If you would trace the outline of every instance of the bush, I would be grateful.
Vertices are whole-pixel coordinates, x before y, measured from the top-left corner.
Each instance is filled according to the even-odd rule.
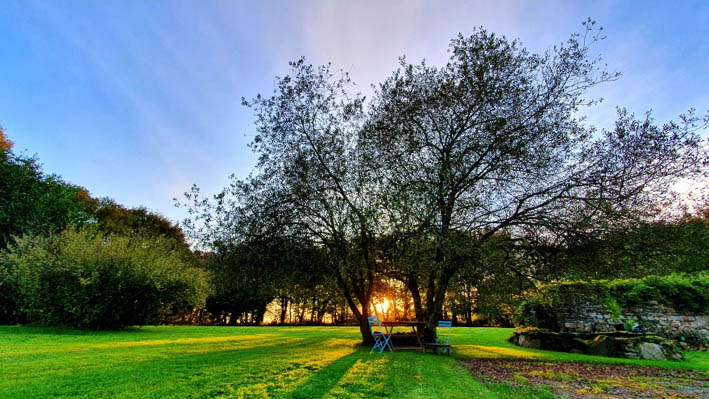
[[[128,237],[114,235],[104,236],[91,227],[78,230],[71,229],[45,237],[33,236],[20,239],[1,260],[5,281],[17,291],[17,309],[27,321],[48,325],[65,325],[89,328],[118,328],[128,325],[154,324],[164,314],[186,307],[202,306],[207,293],[207,285],[204,272],[188,264],[174,247],[174,243],[164,239]]]
[[[21,319],[17,304],[17,299],[18,295],[15,282],[12,275],[9,272],[6,267],[0,264],[0,325],[5,324],[12,324],[20,322]]]
[[[616,324],[619,321],[622,313],[622,309],[615,298],[609,296],[604,298],[603,303],[611,318]]]

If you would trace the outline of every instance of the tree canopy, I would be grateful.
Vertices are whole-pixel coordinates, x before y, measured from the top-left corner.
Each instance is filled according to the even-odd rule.
[[[0,151],[0,250],[5,249],[14,242],[14,237],[26,234],[46,234],[60,231],[70,225],[88,221],[91,217],[90,205],[84,200],[88,197],[85,189],[65,182],[58,176],[44,173],[37,158],[14,154],[11,150]]]

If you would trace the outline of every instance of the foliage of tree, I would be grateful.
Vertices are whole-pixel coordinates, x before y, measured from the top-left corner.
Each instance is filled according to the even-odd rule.
[[[0,264],[0,325],[8,324],[12,324],[24,321],[23,316],[17,304],[19,295],[14,277],[9,269],[6,265]],[[0,257],[2,256],[2,252],[0,252]]]
[[[181,228],[163,216],[159,214],[142,207],[128,209],[112,200],[104,198],[98,201],[93,212],[92,212],[94,219],[98,222],[100,229],[106,233],[128,236],[157,237],[165,238],[173,241],[176,245],[185,250],[189,249],[184,234]]]
[[[213,276],[214,293],[207,298],[207,309],[215,318],[215,323],[234,325],[238,323],[243,324],[260,324],[263,319],[267,306],[276,296],[276,291],[274,285],[277,270],[272,264],[277,260],[274,252],[279,249],[252,242],[247,244],[224,243],[217,246],[213,252],[208,254],[207,267]]]
[[[67,183],[57,176],[45,174],[37,158],[12,153],[12,143],[0,128],[0,252],[12,248],[13,253],[7,256],[0,271],[0,323],[31,321],[56,324],[63,323],[84,326],[112,326],[133,321],[142,323],[154,321],[157,314],[153,300],[162,302],[161,312],[170,307],[169,294],[161,291],[158,296],[155,286],[169,283],[168,269],[162,263],[174,261],[177,269],[187,269],[195,259],[189,259],[190,253],[181,229],[163,217],[143,208],[127,209],[111,200],[95,200],[84,188]],[[80,277],[94,292],[76,286],[60,287],[66,295],[75,295],[76,306],[83,305],[68,311],[67,306],[73,306],[68,298],[53,305],[54,293],[41,291],[54,289],[49,279],[57,276],[57,285],[70,272],[94,274],[90,277]],[[106,296],[100,304],[88,304],[80,301],[97,301],[89,295],[99,295],[113,282],[123,289],[132,289],[137,302],[130,303],[113,297],[110,290],[105,291]],[[70,232],[59,233],[74,226],[92,225],[96,234],[101,233],[110,243],[103,248],[86,236],[78,236]],[[83,240],[94,246],[95,255],[102,251],[107,252],[99,259],[76,259],[79,243]],[[149,243],[131,259],[126,253],[111,259],[110,251],[129,251],[141,243]],[[35,283],[42,286],[18,285],[22,276],[28,277],[32,267],[36,267]],[[42,250],[50,251],[58,257],[50,262],[34,264]],[[186,296],[186,287],[174,286],[176,296]],[[193,278],[204,286],[204,274],[197,270]],[[153,279],[142,282],[144,293],[138,293],[140,286],[137,280],[146,276]],[[41,293],[46,300],[33,299],[30,303],[25,300]],[[123,262],[109,273],[112,261]],[[62,254],[56,252],[61,245],[70,251]],[[62,261],[75,262],[67,269]],[[164,269],[150,271],[153,266]],[[115,313],[111,317],[100,312]],[[182,276],[186,285],[191,282]],[[21,245],[12,247],[20,239]],[[141,311],[135,308],[146,305]],[[149,247],[153,255],[146,252]]]
[[[522,256],[518,248],[519,244],[511,237],[499,234],[477,248],[473,240],[470,246],[477,249],[477,253],[463,264],[450,284],[444,309],[451,312],[454,322],[458,322],[459,316],[466,325],[511,325],[513,315],[523,295],[535,286],[543,274],[538,265],[530,262]]]
[[[343,300],[332,277],[324,273],[327,263],[326,253],[322,250],[306,243],[294,243],[282,242],[278,244],[277,258],[271,266],[276,270],[274,284],[278,309],[277,322],[281,324],[318,324],[322,323],[326,314],[330,314],[334,318],[337,311],[337,304]],[[272,257],[275,252],[271,252]]]
[[[66,183],[58,176],[45,174],[36,158],[15,154],[11,151],[0,151],[0,250],[4,249],[14,242],[14,238],[27,234],[46,234],[60,231],[72,224],[81,223],[91,220],[91,207],[84,199],[87,193],[83,188]]]
[[[326,260],[323,251],[303,243],[297,245],[286,240],[254,240],[241,243],[221,243],[213,247],[213,252],[207,253],[206,269],[212,274],[214,291],[207,299],[207,309],[214,317],[214,322],[220,324],[259,324],[263,322],[267,306],[275,300],[281,309],[276,321],[284,325],[288,320],[293,324],[316,323],[321,322],[325,314],[333,311],[333,303],[338,297],[322,272]]]
[[[0,127],[0,152],[5,152],[11,150],[14,144],[13,142],[9,140],[9,139],[5,133],[5,129],[1,126]]]
[[[565,277],[570,279],[593,278],[617,278],[640,277],[648,275],[662,275],[674,273],[697,273],[709,270],[709,212],[705,209],[695,214],[688,213],[676,219],[666,219],[643,222],[602,235],[592,236],[585,235],[574,240],[572,245],[557,251],[554,256],[548,257],[545,261],[558,263],[557,267],[566,270]]]
[[[124,326],[155,323],[164,315],[187,307],[202,306],[208,291],[206,276],[202,270],[192,266],[175,250],[172,242],[162,238],[147,239],[104,234],[91,226],[78,230],[70,228],[56,234],[23,237],[5,253],[0,256],[0,272],[5,284],[9,283],[14,293],[19,315],[24,321],[50,325],[64,325],[87,328],[119,328]]]

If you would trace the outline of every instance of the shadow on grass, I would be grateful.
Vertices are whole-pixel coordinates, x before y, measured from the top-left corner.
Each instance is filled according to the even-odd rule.
[[[376,361],[381,358],[375,354],[369,354],[369,348],[359,348],[353,353],[339,358],[320,370],[298,386],[295,390],[290,392],[286,397],[290,399],[317,399],[322,398],[335,387],[358,361],[365,363]]]
[[[26,325],[10,325],[0,326],[0,333],[4,334],[27,335],[51,335],[74,336],[111,336],[119,333],[122,334],[140,333],[145,334],[154,332],[149,329],[143,328],[145,326],[131,326],[120,329],[114,329],[100,330],[96,329],[80,328],[61,326],[48,326],[28,324]]]

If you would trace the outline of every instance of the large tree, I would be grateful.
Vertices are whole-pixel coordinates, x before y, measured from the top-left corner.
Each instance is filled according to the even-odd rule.
[[[427,322],[426,336],[432,340],[451,281],[465,264],[482,266],[477,258],[486,244],[498,237],[508,237],[511,242],[564,243],[567,236],[621,226],[653,210],[646,205],[661,198],[676,178],[695,176],[705,170],[707,153],[695,131],[707,124],[691,113],[678,122],[657,126],[649,116],[639,120],[621,109],[615,129],[599,132],[588,126],[580,115],[582,108],[598,101],[586,97],[590,88],[615,79],[620,75],[606,71],[591,51],[598,32],[589,21],[584,32],[542,54],[531,53],[519,43],[480,29],[469,37],[459,36],[450,43],[450,61],[441,68],[406,63],[379,86],[367,112],[362,96],[350,94],[351,84],[346,74],[335,76],[328,66],[316,68],[301,60],[292,64],[291,74],[277,79],[275,93],[243,102],[255,110],[257,134],[251,146],[260,158],[253,174],[245,181],[236,180],[210,204],[193,191],[191,195],[194,227],[211,225],[200,236],[232,240],[279,237],[324,249],[328,261],[322,272],[333,277],[358,321],[365,343],[372,340],[367,323],[372,298],[380,279],[387,277],[400,280],[412,294],[417,318]],[[535,268],[525,266],[516,276],[530,274]]]
[[[654,125],[649,117],[641,121],[621,110],[616,127],[597,136],[579,116],[581,107],[596,102],[585,97],[590,87],[619,77],[599,67],[600,58],[593,56],[590,46],[596,39],[592,21],[583,34],[573,34],[568,41],[541,54],[532,54],[517,41],[511,41],[481,29],[469,37],[460,36],[451,42],[449,63],[440,68],[408,64],[403,58],[401,68],[379,86],[366,131],[374,161],[379,163],[383,185],[387,188],[389,224],[403,240],[432,243],[430,261],[394,264],[414,294],[425,292],[425,301],[418,317],[428,322],[428,339],[432,338],[451,280],[472,253],[468,245],[479,246],[500,232],[515,236],[529,228],[546,237],[591,227],[599,219],[617,225],[638,214],[638,209],[661,194],[675,179],[699,174],[707,155],[692,127],[699,120],[691,114],[679,124]],[[455,235],[465,231],[472,239],[463,247]]]

